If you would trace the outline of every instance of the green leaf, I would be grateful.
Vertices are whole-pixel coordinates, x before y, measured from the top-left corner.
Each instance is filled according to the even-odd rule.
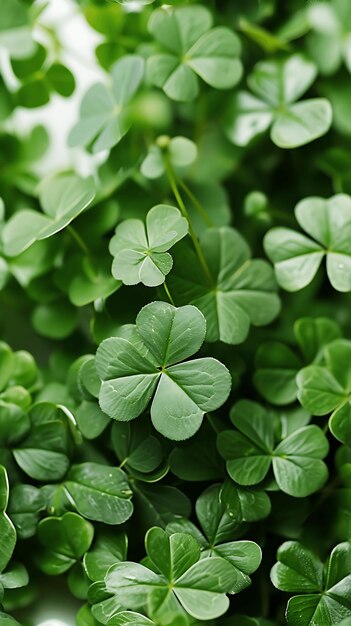
[[[274,228],[268,232],[264,240],[265,251],[275,266],[276,277],[280,285],[288,291],[296,291],[308,285],[316,274],[324,256],[326,256],[327,274],[332,285],[337,291],[346,292],[351,290],[350,274],[349,270],[351,266],[350,256],[351,252],[349,241],[351,230],[351,198],[345,194],[338,194],[327,200],[316,197],[306,198],[297,204],[295,211],[297,221],[307,234],[313,237],[317,242],[295,231],[284,228]]]
[[[69,303],[65,301],[59,301],[54,303],[38,305],[34,310],[32,316],[32,324],[37,333],[47,338],[59,340],[67,337],[73,333],[76,328],[78,321],[78,314],[76,309]]]
[[[144,307],[138,315],[135,328],[129,339],[118,337],[105,340],[98,349],[96,356],[96,365],[98,374],[102,381],[99,399],[101,409],[111,417],[119,421],[129,421],[142,413],[154,395],[151,407],[151,420],[156,429],[166,437],[176,440],[189,438],[199,429],[205,412],[216,409],[227,399],[230,389],[230,375],[224,366],[215,359],[205,358],[179,363],[193,354],[200,348],[205,336],[205,321],[199,310],[192,306],[188,306],[177,308],[164,302],[154,302]]]
[[[9,495],[9,484],[6,469],[0,464],[0,574],[7,565],[12,555],[16,542],[16,531],[11,521],[5,512],[7,506]]]
[[[165,205],[157,205],[148,212],[146,219],[146,228],[141,220],[132,219],[123,221],[116,229],[115,234],[110,243],[109,249],[114,258],[112,266],[112,274],[117,279],[128,285],[134,285],[140,282],[147,286],[156,286],[162,284],[172,267],[172,258],[167,251],[188,233],[188,222],[181,214],[179,210],[173,207]]]
[[[210,285],[192,249],[186,246],[178,247],[174,255],[174,269],[169,281],[170,290],[177,303],[182,304],[188,302],[198,307],[205,316],[207,324],[206,341],[221,341],[231,344],[241,343],[246,339],[251,324],[261,326],[270,323],[279,312],[280,305],[272,270],[266,262],[259,259],[251,260],[249,247],[238,232],[228,227],[207,229],[199,240],[204,256],[213,276],[213,284]],[[192,271],[189,275],[188,267],[192,267]]]
[[[305,593],[306,595],[295,596],[289,600],[286,614],[288,623],[294,626],[311,626],[322,623],[326,626],[332,626],[338,623],[345,617],[350,617],[351,603],[348,591],[351,581],[351,546],[347,542],[339,544],[332,551],[326,566],[326,576],[323,576],[323,564],[312,552],[297,542],[285,542],[279,549],[277,555],[278,561],[271,570],[271,578],[274,585],[284,591]]]
[[[10,494],[10,498],[8,510],[12,521],[16,529],[18,537],[22,539],[26,539],[35,535],[39,519],[40,512],[45,509],[45,500],[39,489],[31,485],[19,484],[13,487]]]
[[[83,179],[74,174],[63,172],[50,176],[43,180],[39,187],[39,198],[44,214],[30,209],[24,209],[16,212],[5,225],[2,234],[5,255],[13,257],[18,255],[28,248],[36,241],[48,238],[63,229],[90,205],[95,195],[94,183],[92,178]]]
[[[36,555],[36,561],[43,572],[49,575],[58,575],[64,573],[74,565],[89,549],[93,539],[94,533],[94,529],[92,525],[74,512],[69,512],[60,517],[47,517],[39,523],[38,530],[38,538],[44,549]]]
[[[153,84],[163,89],[169,98],[179,101],[191,101],[199,94],[198,76],[212,87],[219,89],[230,89],[240,80],[242,73],[242,65],[238,58],[240,51],[240,42],[236,35],[225,27],[211,28],[212,22],[211,14],[204,6],[183,7],[169,11],[162,8],[152,13],[148,26],[150,32],[159,43],[164,47],[166,51],[150,56],[147,62],[148,75]]]
[[[218,557],[210,557],[199,560],[200,549],[195,539],[189,535],[177,532],[169,537],[160,528],[151,528],[146,536],[146,549],[153,566],[161,575],[142,565],[130,562],[119,563],[111,567],[105,578],[106,587],[123,606],[128,606],[133,610],[138,610],[150,599],[153,606],[153,599],[158,598],[157,610],[155,607],[153,613],[161,619],[169,610],[170,606],[174,616],[178,613],[182,614],[182,606],[189,615],[198,619],[209,619],[217,617],[225,612],[229,602],[224,593],[231,591],[232,579],[232,567],[226,560]]]
[[[300,98],[311,85],[316,77],[317,69],[313,63],[301,54],[295,54],[285,59],[262,61],[256,64],[247,81],[255,96],[248,92],[239,92],[233,97],[232,107],[227,120],[227,135],[232,142],[240,146],[245,146],[256,136],[265,131],[271,126],[271,139],[279,148],[295,148],[310,142],[325,134],[329,130],[332,120],[332,109],[329,101],[323,98],[315,98],[294,104]]]
[[[141,165],[140,171],[146,178],[153,179],[158,178],[165,173],[165,158],[168,159],[173,168],[181,170],[191,165],[197,157],[197,147],[192,141],[185,137],[179,136],[171,138],[167,136],[159,136],[156,141],[149,149],[148,153]]]
[[[233,480],[242,485],[254,485],[260,483],[267,475],[272,464],[274,476],[279,487],[283,492],[296,497],[304,497],[318,490],[325,483],[328,476],[327,466],[322,460],[327,454],[329,449],[328,442],[322,431],[316,426],[305,426],[282,438],[281,442],[276,445],[275,437],[276,421],[273,415],[266,411],[259,405],[251,401],[241,400],[233,408],[231,412],[231,418],[238,431],[223,431],[218,435],[217,442],[219,452],[227,462],[227,471]]]
[[[85,570],[90,579],[94,582],[103,580],[108,570],[114,563],[126,560],[128,538],[124,533],[111,532],[107,530],[103,530],[97,537],[94,542],[93,547],[84,555],[84,564]]]
[[[69,460],[68,456],[69,448],[69,436],[67,430],[67,422],[61,410],[49,403],[43,402],[34,405],[30,413],[31,430],[25,439],[13,449],[13,454],[17,463],[26,474],[31,478],[40,481],[60,480],[65,474],[69,466]]]
[[[75,80],[74,76],[69,69],[60,63],[53,63],[50,67],[46,73],[46,79],[49,83],[52,88],[60,95],[67,98],[71,96],[75,89]]]
[[[143,79],[144,69],[144,61],[142,57],[135,55],[126,55],[115,63],[111,68],[112,88],[110,89],[101,83],[94,84],[85,94],[82,101],[80,111],[80,119],[71,131],[68,140],[70,146],[76,146],[81,145],[86,147],[91,144],[94,153],[104,150],[110,149],[118,143],[128,131],[131,123],[128,113],[128,105],[139,88]]]
[[[127,466],[130,470],[145,473],[155,471],[162,461],[162,450],[160,442],[150,433],[151,429],[148,423],[143,423],[139,421],[138,423],[114,422],[111,433],[111,440],[113,448],[121,464]]]
[[[126,476],[122,470],[117,468],[92,462],[88,462],[71,467],[64,485],[70,500],[77,510],[79,514],[91,520],[100,521],[106,524],[120,524],[128,520],[133,511],[133,506],[130,500],[132,494]]]

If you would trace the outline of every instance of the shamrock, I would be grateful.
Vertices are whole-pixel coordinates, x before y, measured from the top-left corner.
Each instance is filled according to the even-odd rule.
[[[177,532],[185,532],[193,535],[202,547],[202,557],[215,556],[225,558],[233,567],[233,592],[238,593],[252,583],[249,577],[259,566],[262,558],[261,551],[258,545],[251,541],[230,541],[238,530],[239,524],[227,511],[226,507],[221,500],[221,485],[213,485],[202,493],[196,502],[196,515],[203,530],[203,534],[192,522],[182,518],[167,525],[166,529],[169,534]]]
[[[257,403],[247,400],[240,400],[234,406],[231,411],[230,417],[237,430],[225,430],[218,435],[217,442],[219,451],[227,463],[227,470],[231,478],[240,485],[254,485],[260,483],[267,475],[272,465],[275,479],[280,489],[290,495],[297,497],[305,497],[321,488],[324,484],[328,475],[327,465],[321,460],[327,455],[329,447],[327,439],[320,428],[314,425],[298,427],[286,436],[282,436],[280,443],[276,444],[276,437],[275,433],[277,424],[273,416]],[[301,416],[303,424],[305,417]]]
[[[305,594],[292,597],[288,603],[286,614],[287,621],[290,626],[334,626],[346,617],[350,617],[351,607],[351,598],[350,594],[351,582],[351,545],[347,542],[338,544],[332,551],[325,566],[313,552],[303,545],[294,541],[289,541],[282,544],[278,550],[277,555],[278,562],[273,567],[271,571],[271,579],[275,587],[283,591]]]
[[[265,60],[257,63],[247,80],[249,86],[255,95],[245,91],[240,91],[234,96],[227,125],[227,136],[236,145],[245,146],[256,136],[271,127],[271,141],[281,148],[294,148],[310,142],[325,134],[331,125],[332,117],[332,110],[329,101],[324,98],[315,98],[296,103],[302,94],[306,92],[315,80],[317,73],[315,64],[300,54],[295,54],[284,60]]]
[[[165,50],[148,58],[147,65],[148,74],[152,83],[162,88],[169,98],[179,101],[190,101],[195,99],[198,94],[199,86],[198,76],[208,84],[217,89],[230,89],[240,80],[242,73],[242,65],[237,57],[240,53],[240,42],[235,34],[225,27],[216,27],[211,29],[212,19],[210,12],[204,6],[183,7],[174,9],[162,8],[153,12],[148,25],[149,31]]]
[[[340,329],[334,321],[324,317],[316,318],[305,317],[296,321],[294,325],[294,333],[298,351],[289,345],[278,341],[272,341],[261,344],[256,353],[255,363],[256,369],[253,379],[255,385],[261,395],[269,402],[276,405],[285,405],[297,400],[297,389],[296,376],[299,370],[304,366],[319,360],[323,351],[323,347],[335,339],[340,337]]]
[[[168,159],[172,167],[176,169],[186,167],[190,165],[195,161],[197,154],[197,147],[192,141],[185,137],[179,136],[171,138],[167,136],[159,136],[156,141],[149,149],[148,153],[141,165],[140,172],[147,178],[152,179],[159,178],[165,171],[165,158]]]
[[[134,285],[140,282],[147,286],[156,286],[163,283],[166,275],[170,272],[173,263],[171,255],[167,251],[188,233],[188,222],[175,207],[164,205],[156,205],[148,213],[146,219],[146,228],[141,220],[135,219],[127,219],[118,225],[109,246],[110,252],[114,257],[112,268],[112,273],[115,278],[121,280],[128,285]]]
[[[24,209],[16,212],[5,225],[2,231],[3,250],[6,256],[13,257],[18,255],[38,241],[52,236],[66,227],[91,204],[95,195],[94,183],[92,178],[83,179],[75,174],[63,172],[46,177],[39,186],[39,200],[44,212],[43,213],[30,209]]]
[[[35,535],[40,513],[45,510],[45,500],[41,491],[32,485],[18,484],[11,489],[8,511],[10,515],[17,532],[17,536],[22,539],[26,539]]]
[[[71,131],[68,140],[70,146],[88,146],[92,143],[92,149],[94,153],[109,149],[116,145],[128,131],[131,125],[131,120],[128,106],[139,88],[143,79],[144,71],[144,61],[142,57],[135,55],[126,55],[111,67],[111,76],[112,84],[110,89],[100,82],[91,86],[84,96],[80,107],[80,119]]]
[[[39,551],[36,555],[36,562],[42,571],[50,575],[58,575],[63,573],[70,569],[89,549],[93,539],[94,533],[94,529],[92,525],[74,512],[67,512],[61,517],[47,517],[39,523],[37,536],[44,549]]]
[[[323,351],[323,364],[307,366],[299,371],[296,380],[298,388],[298,398],[304,408],[317,416],[331,413],[329,424],[330,430],[338,440],[349,445],[351,440],[351,341],[344,339],[337,339],[326,346]]]
[[[200,309],[206,318],[207,326],[206,340],[211,342],[220,340],[226,343],[235,344],[243,342],[248,335],[250,324],[261,326],[271,322],[279,312],[280,304],[276,291],[276,285],[271,267],[263,260],[250,258],[250,250],[246,242],[237,231],[229,227],[207,229],[200,237],[200,243],[205,259],[213,277],[213,283],[210,284],[192,249],[184,245],[178,246],[174,253],[174,268],[169,283],[170,290],[176,302],[180,304],[191,303]]]
[[[321,73],[328,75],[335,73],[343,62],[350,73],[351,71],[351,19],[348,3],[343,0],[333,0],[328,3],[324,2],[320,4],[312,4],[307,7],[307,21],[312,30],[308,35],[306,39],[307,48],[310,55],[317,65]]]
[[[325,255],[327,274],[331,284],[337,291],[346,292],[351,291],[351,197],[345,194],[338,194],[328,199],[313,197],[307,198],[299,202],[295,208],[295,215],[299,224],[314,240],[293,230],[279,227],[271,229],[265,237],[264,242],[265,251],[275,266],[275,271],[278,282],[285,289],[289,291],[296,291],[305,287],[312,281],[318,270]]]
[[[199,429],[205,412],[214,410],[223,404],[229,395],[231,384],[230,374],[224,365],[212,358],[202,358],[181,363],[200,349],[206,335],[206,324],[202,313],[194,306],[175,307],[164,302],[154,302],[145,306],[139,313],[134,327],[125,329],[129,335],[107,339],[100,344],[96,354],[96,364],[97,372],[102,381],[99,399],[101,409],[108,415],[116,420],[127,421],[139,416],[146,408],[152,398],[151,419],[155,428],[166,437],[176,440],[186,439],[190,437]]]
[[[149,605],[151,617],[155,619],[187,614],[197,619],[211,619],[221,615],[228,609],[229,601],[225,594],[232,592],[233,582],[233,568],[227,560],[217,556],[200,559],[200,546],[193,536],[186,533],[175,533],[169,536],[162,529],[154,527],[148,531],[145,540],[147,554],[146,565],[130,562],[117,563],[108,570],[105,581],[107,591],[114,594],[121,606],[131,610],[139,610]]]

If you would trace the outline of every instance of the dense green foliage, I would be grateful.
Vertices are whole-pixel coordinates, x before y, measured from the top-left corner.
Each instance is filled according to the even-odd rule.
[[[67,0],[78,41],[90,29],[95,54],[93,82],[79,96],[81,56],[61,37],[60,26],[45,19],[54,1],[1,0],[0,10],[0,626],[47,626],[228,626],[351,626],[351,597],[351,151],[351,6],[349,0],[279,2],[275,0],[168,0]],[[55,159],[62,98],[77,104],[65,141],[68,162],[58,170]],[[50,104],[51,126],[23,124],[20,117]],[[72,602],[71,616],[55,622]]]

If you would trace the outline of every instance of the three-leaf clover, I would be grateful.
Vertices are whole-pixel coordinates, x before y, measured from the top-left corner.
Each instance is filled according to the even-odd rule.
[[[325,346],[323,353],[323,363],[319,365],[310,365],[300,370],[296,379],[298,390],[298,398],[304,408],[314,415],[320,416],[330,413],[329,427],[334,436],[340,441],[349,445],[351,440],[351,341],[344,339],[338,339]]]
[[[324,257],[326,257],[326,266],[327,274],[331,284],[337,291],[346,292],[351,291],[351,197],[345,194],[338,194],[328,199],[313,197],[307,198],[299,202],[295,208],[295,216],[302,229],[314,239],[291,229],[279,227],[271,229],[265,237],[264,242],[265,251],[270,259],[274,264],[276,276],[279,283],[283,288],[289,291],[296,291],[305,287],[312,281],[318,270]]]
[[[85,94],[82,101],[80,111],[80,119],[71,131],[68,140],[70,146],[92,146],[92,151],[96,153],[102,150],[110,149],[117,144],[128,131],[131,125],[131,119],[128,106],[139,88],[144,77],[144,61],[142,57],[135,55],[126,55],[113,65],[110,72],[112,83],[110,89],[102,83],[95,83]]]
[[[94,527],[89,522],[73,512],[67,512],[61,517],[47,517],[39,523],[37,536],[44,549],[38,551],[36,558],[36,562],[43,572],[50,575],[58,575],[63,573],[70,569],[89,549],[94,536]]]
[[[171,166],[175,169],[187,167],[193,163],[197,155],[197,149],[196,144],[186,137],[178,136],[171,138],[164,135],[157,138],[156,142],[150,147],[147,155],[143,161],[140,168],[141,173],[147,178],[152,179],[158,178],[164,174],[166,168],[165,159],[168,159]]]
[[[318,557],[304,545],[294,541],[283,543],[278,550],[277,557],[278,561],[271,570],[271,579],[275,587],[283,591],[300,593],[305,595],[294,596],[289,600],[286,613],[287,621],[290,626],[334,626],[346,617],[350,617],[351,607],[350,589],[351,585],[351,544],[347,542],[338,544],[332,551],[325,567]]]
[[[44,213],[30,209],[24,209],[16,212],[5,225],[2,231],[3,250],[6,256],[13,257],[19,255],[37,241],[50,237],[66,227],[91,204],[95,195],[95,187],[92,177],[85,179],[71,173],[62,172],[45,178],[39,186],[39,200]]]
[[[349,72],[351,72],[351,20],[348,3],[343,0],[334,0],[329,3],[312,4],[307,7],[307,21],[312,30],[306,38],[306,42],[309,53],[317,65],[321,73],[328,75],[335,73],[343,62],[343,60]]]
[[[193,535],[202,547],[202,558],[210,556],[217,556],[226,559],[233,567],[233,592],[238,593],[252,583],[249,577],[259,566],[262,556],[261,550],[257,544],[249,540],[231,541],[237,532],[240,525],[228,512],[226,507],[221,500],[221,485],[212,485],[202,493],[196,502],[196,514],[203,532],[198,529],[192,522],[181,518],[169,524],[166,529],[168,533],[177,532],[185,532]]]
[[[112,268],[113,276],[127,285],[134,285],[140,282],[147,286],[157,286],[163,283],[173,264],[171,255],[167,251],[188,233],[188,223],[177,208],[166,205],[157,205],[150,210],[146,217],[146,225],[139,219],[127,219],[118,225],[109,246],[110,252],[114,257]]]
[[[291,345],[276,341],[265,342],[258,348],[255,359],[256,370],[253,379],[255,385],[261,395],[269,402],[275,405],[285,405],[297,400],[297,389],[296,376],[298,372],[304,365],[308,365],[312,362],[318,363],[325,345],[340,337],[340,329],[334,321],[324,317],[316,318],[305,317],[296,321],[294,325],[294,333],[298,349],[298,353]]]
[[[273,272],[269,264],[261,259],[251,259],[250,250],[245,240],[237,231],[229,227],[209,228],[199,237],[202,251],[213,278],[213,283],[210,284],[192,248],[184,245],[178,246],[174,253],[174,268],[169,282],[170,290],[176,302],[180,304],[191,303],[201,310],[206,319],[207,325],[206,339],[211,342],[220,340],[226,343],[233,344],[241,343],[246,339],[251,324],[261,326],[270,323],[279,312],[280,304]]]
[[[106,589],[115,595],[122,607],[133,610],[142,610],[148,604],[151,616],[155,619],[185,613],[197,619],[212,619],[221,615],[228,609],[229,601],[225,594],[232,592],[233,580],[233,568],[227,560],[220,557],[206,557],[200,560],[200,546],[193,536],[186,533],[175,533],[169,536],[161,528],[151,528],[146,535],[145,541],[148,558],[146,564],[150,563],[150,567],[131,562],[118,563],[110,568],[105,578]]]
[[[242,73],[242,65],[238,57],[240,53],[240,42],[237,36],[226,27],[218,27],[212,28],[212,18],[210,12],[202,5],[183,7],[174,9],[162,8],[153,12],[150,19],[148,27],[150,32],[162,47],[160,53],[151,55],[148,59],[147,64],[148,75],[152,83],[162,88],[169,98],[179,101],[190,101],[195,99],[199,90],[198,76],[211,86],[217,89],[230,89],[240,80]]]
[[[230,392],[231,384],[231,377],[226,367],[214,358],[203,358],[182,362],[199,350],[205,338],[206,330],[206,322],[201,312],[194,306],[175,307],[165,302],[154,302],[145,306],[138,314],[135,327],[130,328],[127,336],[113,337],[101,343],[96,354],[96,364],[97,372],[102,381],[99,397],[100,406],[105,413],[116,420],[127,421],[139,416],[146,408],[152,398],[151,419],[155,428],[166,437],[176,440],[186,439],[190,437],[199,429],[205,412],[214,410],[225,402]]]
[[[297,497],[305,497],[321,488],[324,484],[328,476],[328,470],[326,464],[321,460],[327,455],[329,447],[327,439],[320,428],[314,425],[302,426],[281,439],[280,443],[276,443],[277,422],[274,416],[257,403],[247,400],[240,400],[234,406],[230,415],[232,421],[237,430],[225,430],[218,435],[217,442],[219,451],[227,463],[227,470],[231,478],[240,485],[256,485],[265,479],[272,465],[275,479],[280,489],[290,495]]]
[[[300,102],[296,102],[309,88],[315,80],[317,73],[315,64],[300,54],[295,54],[284,60],[265,60],[257,63],[247,80],[248,84],[254,95],[246,91],[239,91],[234,97],[227,125],[227,135],[234,144],[245,147],[255,136],[271,128],[270,136],[273,143],[282,148],[294,148],[310,142],[327,133],[332,121],[332,109],[328,100],[324,98],[313,98]]]

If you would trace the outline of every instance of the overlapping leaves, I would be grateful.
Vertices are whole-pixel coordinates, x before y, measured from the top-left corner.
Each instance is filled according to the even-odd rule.
[[[150,32],[161,45],[164,51],[151,55],[147,63],[148,74],[151,80],[156,86],[161,87],[169,98],[179,101],[190,101],[195,99],[199,90],[198,76],[211,86],[217,89],[228,89],[232,87],[240,80],[242,73],[242,65],[238,58],[240,51],[240,42],[236,35],[226,27],[216,27],[211,30],[212,18],[210,13],[205,7],[201,6],[182,7],[171,10],[162,8],[152,14],[148,27]]]
[[[210,282],[190,246],[181,245],[174,252],[174,267],[169,283],[171,292],[176,302],[180,304],[190,303],[198,307],[206,318],[207,328],[206,341],[221,341],[231,344],[241,343],[246,339],[251,325],[262,326],[272,321],[279,312],[280,305],[272,270],[268,263],[259,259],[252,260],[249,247],[241,235],[235,230],[229,227],[207,229],[200,238],[200,243],[203,254],[214,280]],[[189,274],[189,266],[193,270]]]

